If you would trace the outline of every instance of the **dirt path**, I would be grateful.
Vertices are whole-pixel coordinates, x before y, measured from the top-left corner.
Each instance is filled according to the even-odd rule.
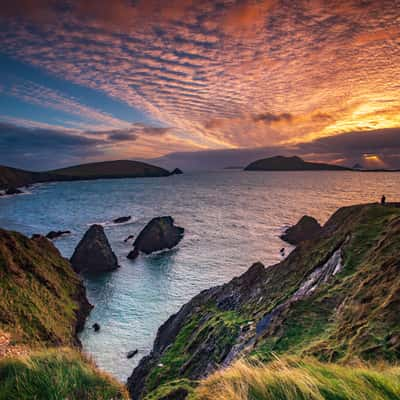
[[[12,345],[11,342],[11,335],[8,333],[1,330],[0,331],[0,358],[10,357],[17,356],[26,355],[30,352],[29,351],[28,347],[23,345]]]

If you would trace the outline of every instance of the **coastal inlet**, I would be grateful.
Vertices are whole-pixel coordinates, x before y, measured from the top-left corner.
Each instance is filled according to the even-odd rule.
[[[388,201],[400,198],[400,174],[321,171],[311,172],[251,172],[228,170],[215,172],[175,175],[170,177],[66,182],[45,184],[29,188],[32,194],[0,197],[0,222],[2,227],[19,231],[28,235],[37,233],[46,234],[52,231],[72,231],[55,239],[54,243],[68,258],[91,225],[98,224],[103,227],[120,267],[113,271],[94,278],[84,278],[90,303],[95,305],[81,335],[84,350],[92,356],[101,368],[112,373],[121,380],[126,380],[139,360],[150,351],[158,327],[183,304],[202,290],[225,282],[247,270],[252,263],[260,261],[266,266],[282,261],[281,248],[285,247],[287,256],[292,247],[279,238],[285,228],[295,223],[304,215],[312,215],[322,224],[339,206],[378,201],[384,193]],[[175,248],[150,255],[141,255],[132,261],[126,258],[133,247],[133,242],[139,233],[153,217],[172,215],[176,225],[185,228],[184,238]],[[122,216],[131,216],[130,220],[119,224],[113,221]],[[138,353],[128,360],[127,353],[137,349]],[[97,333],[91,326],[97,322],[101,328]],[[133,239],[123,242],[131,234]]]

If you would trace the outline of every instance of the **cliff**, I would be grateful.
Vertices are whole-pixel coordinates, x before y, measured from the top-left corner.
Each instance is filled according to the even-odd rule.
[[[50,174],[37,172],[33,172],[0,165],[0,191],[12,187],[16,188],[19,187],[29,185],[40,182],[45,182],[49,181],[54,178]]]
[[[31,239],[19,233],[0,229],[0,400],[41,398],[39,399],[92,399],[126,398],[125,390],[116,381],[97,370],[93,363],[80,353],[80,344],[77,333],[83,329],[85,320],[91,309],[85,294],[85,289],[79,277],[73,270],[68,260],[64,259],[50,241],[40,235]]]
[[[319,171],[323,170],[328,171],[336,171],[334,170],[342,171],[351,170],[350,168],[334,165],[321,163],[307,162],[296,156],[290,157],[278,156],[267,158],[258,160],[251,163],[244,170],[251,171]]]
[[[268,363],[275,356],[311,356],[325,362],[346,363],[356,360],[394,362],[400,358],[400,283],[399,265],[400,235],[400,208],[395,205],[382,206],[371,204],[343,208],[337,211],[323,227],[319,238],[303,242],[281,263],[266,268],[260,263],[254,264],[247,272],[224,285],[204,291],[195,297],[160,327],[151,354],[142,359],[127,382],[133,399],[161,399],[170,394],[185,399],[199,380],[233,363],[240,357]]]

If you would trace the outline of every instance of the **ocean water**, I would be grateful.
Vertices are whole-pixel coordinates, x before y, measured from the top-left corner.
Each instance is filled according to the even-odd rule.
[[[30,189],[30,194],[0,198],[0,227],[17,230],[29,235],[36,233],[46,234],[49,230],[71,230],[73,234],[54,241],[64,256],[69,257],[85,231],[94,223],[102,223],[115,253],[118,257],[121,268],[113,272],[85,281],[90,302],[95,306],[81,335],[84,350],[92,356],[100,367],[110,372],[123,381],[129,376],[139,359],[150,351],[157,329],[164,320],[199,291],[225,282],[245,271],[253,262],[260,261],[268,266],[281,260],[280,250],[283,246],[290,252],[290,247],[279,239],[280,232],[306,214],[313,215],[322,223],[339,207],[357,203],[378,201],[383,193],[389,201],[400,201],[400,173],[314,172],[249,172],[230,170],[204,173],[191,173],[162,178],[126,179],[55,183],[39,185]],[[132,245],[123,241],[130,234],[136,235],[152,217],[171,214],[177,224],[185,228],[185,237],[176,249],[130,261],[126,257]],[[130,214],[133,218],[129,223],[117,225],[111,223],[112,219]],[[126,357],[126,353],[137,348],[140,353],[129,361]],[[102,326],[97,334],[90,328],[95,321]]]

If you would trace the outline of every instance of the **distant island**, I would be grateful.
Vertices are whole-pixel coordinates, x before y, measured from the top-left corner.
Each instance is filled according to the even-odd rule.
[[[308,162],[297,156],[287,157],[278,155],[273,157],[256,160],[244,168],[245,171],[344,171],[367,172],[400,172],[400,169],[387,169],[383,168],[377,169],[368,169],[363,167],[358,163],[353,166],[353,168],[330,164],[313,162]]]
[[[170,175],[171,173],[165,169],[149,164],[142,162],[126,160],[118,160],[116,161],[110,161],[90,163],[73,166],[65,168],[42,172],[35,172],[4,166],[0,166],[0,190],[25,186],[37,183],[64,181],[101,179],[133,178],[146,177],[165,177]]]
[[[346,167],[322,163],[309,162],[305,161],[299,157],[295,156],[292,157],[277,156],[268,158],[258,160],[251,163],[244,169],[247,171],[316,171],[320,170],[331,171],[351,171],[352,169]]]

